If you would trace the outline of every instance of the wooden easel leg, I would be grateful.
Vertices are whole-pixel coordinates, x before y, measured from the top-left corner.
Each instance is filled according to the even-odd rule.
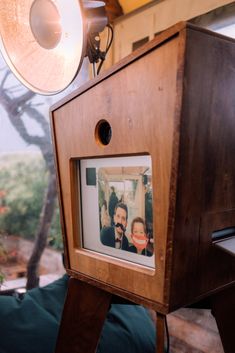
[[[212,304],[212,313],[216,320],[220,335],[224,350],[225,353],[235,353],[235,329],[234,331],[235,325],[235,286],[232,287],[218,293],[211,298]]]
[[[67,295],[62,316],[62,318],[56,346],[56,353],[95,353],[98,343],[100,335],[111,301],[112,295],[98,288],[92,286],[86,283],[70,277]]]
[[[157,317],[156,324],[156,353],[164,353],[164,345],[165,327],[165,316],[159,313],[156,313]]]

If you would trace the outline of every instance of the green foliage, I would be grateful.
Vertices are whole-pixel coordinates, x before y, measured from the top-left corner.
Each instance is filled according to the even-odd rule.
[[[1,271],[0,269],[0,288],[3,283],[5,278],[5,277],[3,273]]]
[[[0,242],[0,263],[2,263],[6,261],[7,259],[7,252],[1,241]],[[0,268],[0,272],[1,274],[1,270]]]
[[[63,250],[63,243],[61,231],[60,216],[59,208],[58,205],[57,205],[53,219],[50,231],[50,235],[48,241],[49,245],[58,250]]]
[[[1,157],[0,164],[0,190],[5,192],[4,202],[4,206],[6,206],[6,212],[0,215],[0,232],[15,235],[19,235],[28,239],[33,239],[36,232],[43,203],[44,196],[44,192],[47,186],[48,176],[45,170],[44,161],[40,155],[35,154],[32,156],[24,155],[14,156],[16,155]],[[55,215],[53,223],[50,232],[56,240],[56,247],[61,248],[61,232],[59,222],[59,217]]]

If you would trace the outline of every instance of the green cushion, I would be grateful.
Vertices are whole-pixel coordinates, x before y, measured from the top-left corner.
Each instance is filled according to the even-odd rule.
[[[56,340],[64,301],[67,289],[68,280],[68,276],[66,275],[46,287],[34,289],[26,293],[23,300],[8,296],[0,296],[0,353],[53,353],[55,349]],[[155,353],[155,328],[148,314],[144,308],[136,305],[129,305],[113,304],[107,316],[102,332],[97,351],[97,353],[118,353],[122,352],[129,353]]]
[[[60,319],[67,288],[68,277],[64,275],[64,277],[45,287],[31,290],[27,292],[23,300],[8,296],[0,296],[0,329],[1,333],[0,338],[0,353],[45,353],[54,352],[56,338],[59,326]]]
[[[119,353],[123,352],[128,353],[155,353],[155,329],[152,321],[146,309],[137,305],[113,304],[108,314],[102,331],[97,353]]]

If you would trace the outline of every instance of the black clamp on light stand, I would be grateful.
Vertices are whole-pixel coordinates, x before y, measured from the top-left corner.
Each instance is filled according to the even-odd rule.
[[[93,65],[94,76],[98,75],[107,53],[111,45],[113,37],[113,32],[112,28],[108,22],[107,15],[105,9],[105,3],[101,1],[89,1],[83,0],[83,8],[86,21],[87,42],[86,55],[90,61]],[[105,49],[103,52],[100,48],[100,37],[99,33],[103,31],[106,26],[109,30],[107,44]],[[95,64],[100,61],[100,63],[97,70],[95,70]]]

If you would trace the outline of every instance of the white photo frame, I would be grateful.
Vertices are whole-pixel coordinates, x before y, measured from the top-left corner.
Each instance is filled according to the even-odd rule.
[[[152,189],[152,167],[151,158],[148,154],[141,156],[130,156],[107,158],[83,159],[78,162],[77,167],[80,178],[78,182],[79,184],[81,198],[82,236],[81,243],[83,248],[103,254],[145,266],[155,268],[153,234],[153,215],[152,202],[153,198]],[[113,227],[112,234],[118,228],[112,223],[115,223],[109,212],[109,207],[112,201],[108,200],[113,189],[119,202],[127,206],[128,212],[127,224],[125,230],[125,235],[128,240],[128,247],[124,249],[120,249],[113,246],[102,243],[101,237],[103,228],[106,227],[105,232],[110,232]],[[146,240],[144,249],[143,246],[144,240],[138,238],[136,243],[136,231],[144,229],[145,238]],[[101,216],[103,200],[107,203],[107,218]],[[131,236],[134,229],[135,237]],[[108,217],[110,218],[109,223],[107,222]]]

